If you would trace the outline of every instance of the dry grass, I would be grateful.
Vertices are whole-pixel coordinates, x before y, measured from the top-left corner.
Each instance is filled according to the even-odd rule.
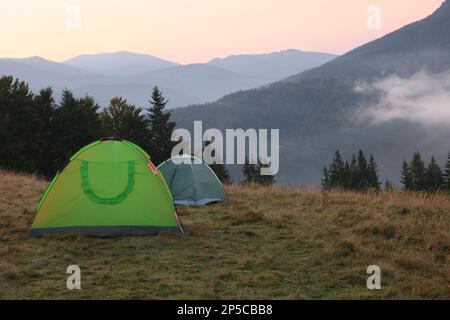
[[[188,233],[185,237],[168,235],[100,239],[73,235],[44,237],[29,241],[25,240],[33,210],[48,183],[35,177],[0,172],[0,298],[73,298],[206,299],[224,299],[228,298],[249,299],[315,299],[319,298],[334,299],[346,298],[363,299],[409,299],[422,298],[429,299],[450,298],[450,197],[443,195],[389,193],[364,195],[340,192],[322,193],[318,191],[278,187],[268,188],[229,186],[227,190],[230,200],[226,203],[198,208],[179,207],[179,213]],[[67,275],[65,271],[69,264],[79,264],[82,270],[82,290],[68,291],[65,285]],[[366,288],[366,268],[374,263],[382,268],[382,290],[370,291]]]

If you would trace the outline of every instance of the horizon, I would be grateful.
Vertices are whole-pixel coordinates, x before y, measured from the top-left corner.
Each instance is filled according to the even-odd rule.
[[[245,55],[264,54],[289,50],[311,51],[341,55],[365,43],[372,41],[408,24],[424,18],[432,13],[442,4],[444,0],[404,0],[393,3],[387,0],[378,0],[374,3],[367,0],[348,0],[343,3],[330,0],[319,0],[313,3],[284,0],[278,1],[275,5],[273,0],[249,1],[244,3],[234,0],[223,3],[213,3],[203,0],[188,4],[181,0],[147,2],[136,0],[133,4],[102,0],[92,1],[83,0],[73,1],[64,0],[56,3],[46,3],[38,7],[32,5],[29,0],[1,4],[2,11],[11,13],[2,19],[3,27],[0,32],[3,42],[0,57],[18,59],[37,56],[51,61],[62,62],[76,56],[125,51],[153,56],[181,64],[206,63],[215,58],[222,58],[233,55]],[[369,10],[370,5],[376,5],[381,11],[379,28],[369,28],[366,23],[371,14]],[[158,12],[155,17],[148,12]],[[22,37],[21,43],[17,42],[18,37]],[[321,23],[317,23],[318,15]]]
[[[279,50],[269,52],[245,53],[233,54],[227,56],[213,57],[206,61],[202,62],[195,62],[183,64],[176,61],[169,60],[164,57],[156,56],[150,53],[146,53],[126,50],[121,50],[108,52],[88,53],[83,53],[76,56],[71,57],[62,61],[53,60],[46,57],[41,56],[37,55],[33,55],[21,57],[9,57],[11,56],[0,57],[0,59],[12,59],[16,60],[38,58],[43,59],[49,61],[60,63],[64,63],[67,61],[80,56],[92,56],[106,54],[115,54],[124,53],[150,56],[161,59],[181,65],[200,64],[206,64],[215,59],[223,59],[228,57],[239,56],[267,55],[281,53],[289,51],[294,50],[298,52],[311,53],[319,53],[340,56],[339,54],[327,52],[323,52],[312,50],[305,50],[290,48]]]

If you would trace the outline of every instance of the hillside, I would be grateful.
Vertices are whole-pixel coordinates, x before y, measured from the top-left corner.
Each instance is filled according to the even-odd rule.
[[[413,23],[372,42],[362,46],[324,65],[262,88],[240,92],[226,96],[213,103],[191,106],[177,110],[172,114],[180,128],[190,128],[194,120],[203,120],[205,128],[280,128],[281,162],[279,180],[284,183],[299,185],[319,185],[323,166],[338,148],[347,156],[361,148],[375,156],[383,179],[389,178],[399,186],[400,170],[402,161],[411,157],[412,153],[419,150],[428,158],[433,155],[442,161],[448,152],[450,133],[446,104],[450,99],[450,1],[446,1],[434,14],[420,21]]]
[[[450,68],[450,39],[449,35],[450,25],[450,2],[446,0],[434,14],[419,21],[410,24],[381,38],[363,45],[332,61],[317,68],[290,77],[289,81],[296,81],[307,78],[328,78],[339,77],[371,79],[394,73],[402,77],[408,77],[422,70],[427,70],[432,73],[438,73]]]
[[[25,240],[31,222],[32,212],[48,182],[35,177],[0,171],[0,299],[24,298],[41,299],[69,298],[94,299],[149,299],[153,298],[182,299],[328,299],[354,298],[367,299],[448,299],[450,295],[450,198],[446,195],[434,195],[393,193],[364,195],[338,192],[322,193],[318,191],[301,189],[226,186],[229,202],[197,208],[177,208],[187,233],[184,237],[163,235],[146,237],[129,237],[101,239],[73,235],[55,236]],[[374,263],[382,268],[382,290],[370,291],[366,288],[366,268]],[[82,269],[81,290],[70,291],[65,288],[67,265],[78,264]]]

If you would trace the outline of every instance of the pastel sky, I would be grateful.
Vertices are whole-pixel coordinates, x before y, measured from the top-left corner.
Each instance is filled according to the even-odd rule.
[[[52,60],[61,61],[83,53],[110,52],[124,50],[150,54],[181,63],[205,62],[214,57],[223,57],[231,54],[272,52],[291,48],[303,50],[321,51],[341,54],[364,43],[377,38],[404,25],[427,16],[439,7],[443,0],[255,0],[13,0],[0,0],[0,57],[25,57],[38,55]],[[370,5],[377,5],[381,10],[381,28],[377,30],[367,28],[367,21],[370,15],[367,11]],[[77,21],[79,7],[79,29]]]

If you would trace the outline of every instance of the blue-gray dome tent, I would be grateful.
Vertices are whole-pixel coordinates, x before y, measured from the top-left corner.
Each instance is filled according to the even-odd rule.
[[[161,164],[158,168],[163,175],[172,193],[175,204],[180,205],[204,205],[216,202],[224,201],[226,197],[222,184],[210,167],[197,157],[186,155],[180,155],[167,160]]]

